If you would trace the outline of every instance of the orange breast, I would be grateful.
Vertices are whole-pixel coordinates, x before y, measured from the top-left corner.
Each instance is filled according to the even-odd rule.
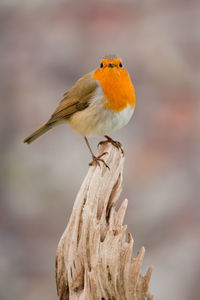
[[[130,105],[133,109],[135,105],[135,94],[134,87],[129,76],[128,72],[123,68],[122,69],[116,68],[105,68],[103,69],[99,68],[94,72],[93,77],[97,80],[98,80],[102,88],[105,95],[102,99],[102,104],[104,108],[112,110],[116,112],[120,112],[121,111],[128,105]]]

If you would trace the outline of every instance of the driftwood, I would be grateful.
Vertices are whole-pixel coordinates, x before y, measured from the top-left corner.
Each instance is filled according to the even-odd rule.
[[[126,225],[122,225],[128,202],[126,198],[117,211],[116,206],[122,187],[122,178],[124,158],[120,150],[108,143],[99,146],[98,155],[106,151],[108,154],[103,157],[110,168],[109,171],[101,162],[101,167],[94,165],[90,167],[87,175],[78,193],[68,225],[62,236],[57,249],[56,260],[56,278],[58,297],[59,300],[75,299],[80,300],[93,300],[97,299],[102,300],[150,300],[153,299],[148,290],[152,270],[151,266],[143,277],[140,273],[140,268],[144,256],[145,248],[141,248],[136,258],[132,258],[133,240],[129,233],[126,242]]]

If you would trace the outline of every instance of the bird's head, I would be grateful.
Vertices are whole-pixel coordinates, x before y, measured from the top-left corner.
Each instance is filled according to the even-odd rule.
[[[102,71],[107,71],[109,69],[113,69],[113,71],[116,71],[118,68],[118,70],[123,68],[123,66],[121,58],[120,58],[114,54],[110,54],[112,55],[107,55],[103,57],[100,63],[99,68],[100,69],[104,70]]]

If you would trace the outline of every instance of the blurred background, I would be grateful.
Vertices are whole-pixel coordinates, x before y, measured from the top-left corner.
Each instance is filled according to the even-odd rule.
[[[134,116],[127,126],[111,136],[121,141],[125,151],[124,189],[120,199],[129,198],[129,205],[125,221],[135,240],[134,256],[143,245],[146,249],[142,272],[146,271],[148,266],[153,265],[153,272],[150,286],[150,290],[156,299],[198,300],[200,292],[200,200],[200,101],[199,97],[200,39],[200,29],[199,22],[200,2],[196,0],[102,1],[0,0],[0,90],[1,94],[0,111],[1,159],[0,244],[0,300],[18,299],[23,300],[48,299],[56,299],[55,272],[55,253],[60,238],[69,219],[76,195],[87,172],[91,158],[83,139],[75,133],[67,125],[58,127],[30,145],[22,144],[24,138],[48,119],[63,95],[79,77],[98,67],[102,56],[109,53],[116,53],[120,55],[135,84],[137,105]],[[95,152],[100,138],[89,140]]]

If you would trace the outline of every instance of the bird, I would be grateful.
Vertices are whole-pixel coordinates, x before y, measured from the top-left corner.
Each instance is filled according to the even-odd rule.
[[[38,129],[24,139],[24,143],[29,144],[54,127],[60,124],[69,123],[74,130],[84,138],[92,157],[92,162],[89,164],[97,163],[100,167],[100,161],[107,167],[109,167],[102,158],[107,153],[105,152],[99,156],[95,156],[88,141],[88,137],[104,136],[107,140],[100,143],[110,142],[116,147],[121,149],[123,154],[121,143],[112,139],[108,135],[126,125],[132,117],[135,107],[135,89],[130,77],[126,69],[123,65],[122,59],[118,56],[114,54],[110,54],[105,56],[101,59],[99,67],[93,71],[88,73],[82,77],[64,94],[62,99],[48,121]]]

